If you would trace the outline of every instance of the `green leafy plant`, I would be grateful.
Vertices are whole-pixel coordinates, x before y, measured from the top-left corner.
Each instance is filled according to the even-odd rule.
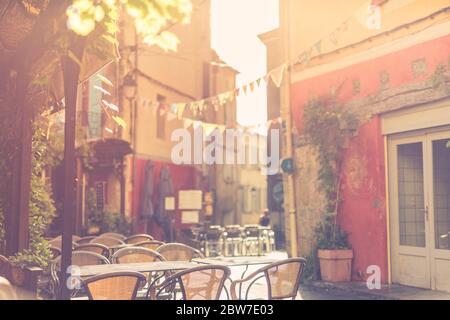
[[[320,187],[325,197],[324,214],[322,222],[315,228],[315,235],[316,245],[318,249],[345,249],[350,248],[347,238],[347,234],[341,230],[336,220],[340,201],[341,169],[344,151],[350,138],[356,131],[360,122],[357,117],[343,106],[338,103],[335,96],[329,98],[325,97],[310,100],[304,110],[304,133],[307,141],[311,143],[317,152],[317,160],[319,164],[318,175],[318,179]]]
[[[446,74],[447,70],[447,67],[443,64],[438,64],[435,70],[431,76],[430,79],[432,85],[434,89],[442,88],[447,91],[446,92],[450,93],[450,85],[446,83],[448,82],[449,78]]]
[[[105,212],[101,210],[97,207],[97,203],[95,194],[95,190],[90,190],[88,194],[87,204],[88,222],[88,232],[97,233],[114,232],[119,233],[125,235],[131,235],[133,226],[131,222],[125,217],[119,213]]]
[[[348,241],[348,235],[346,232],[339,228],[339,226],[334,219],[334,215],[325,215],[323,221],[319,223],[314,232],[315,236],[316,243],[317,249],[336,250],[351,249],[351,246]]]
[[[35,122],[35,127],[32,146],[33,157],[32,162],[33,167],[31,181],[30,209],[29,218],[29,235],[30,239],[29,248],[21,251],[9,258],[12,264],[20,266],[37,266],[46,269],[52,256],[49,249],[49,245],[44,236],[55,214],[55,208],[50,189],[42,175],[48,156],[47,138],[45,129],[47,124],[46,119],[41,119]]]
[[[116,21],[119,19],[119,9],[122,8],[134,21],[137,32],[142,38],[143,42],[149,45],[156,45],[166,51],[171,50],[175,51],[178,44],[178,40],[176,36],[167,29],[172,25],[178,23],[187,24],[190,20],[190,16],[192,9],[192,5],[190,0],[100,0],[96,1],[90,0],[73,0],[72,5],[67,8],[67,26],[76,33],[82,36],[87,36],[96,33],[100,35],[99,39],[103,39],[115,43],[116,41],[115,35],[117,31]]]

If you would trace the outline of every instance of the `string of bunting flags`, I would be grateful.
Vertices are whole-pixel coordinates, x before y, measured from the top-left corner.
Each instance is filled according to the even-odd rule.
[[[242,94],[246,94],[250,92],[254,92],[255,89],[260,87],[265,83],[267,86],[271,80],[278,87],[280,87],[283,79],[284,74],[287,68],[287,64],[283,64],[283,65],[273,70],[263,77],[249,83],[233,90],[228,91],[211,97],[196,101],[181,103],[168,104],[170,109],[180,119],[182,118],[185,111],[191,111],[195,116],[201,113],[208,108],[213,108],[217,112],[219,108],[229,103],[233,102]],[[141,103],[144,107],[149,106],[160,107],[158,106],[168,105],[165,103],[152,101],[147,99],[141,98]]]
[[[221,107],[229,103],[234,101],[242,94],[252,93],[257,88],[264,84],[268,85],[271,80],[275,86],[279,88],[283,81],[286,71],[290,71],[292,67],[302,65],[307,65],[313,57],[322,53],[322,48],[325,41],[334,46],[338,46],[341,35],[349,30],[349,24],[352,18],[356,18],[362,24],[366,23],[367,19],[370,19],[370,13],[377,14],[373,9],[370,11],[372,1],[368,1],[368,3],[362,6],[336,28],[325,37],[321,39],[303,51],[291,62],[286,62],[270,71],[265,75],[253,81],[232,90],[207,98],[195,101],[184,103],[174,103],[169,105],[172,112],[181,120],[185,111],[189,110],[195,115],[201,113],[207,108],[214,108],[215,112]],[[152,105],[158,106],[164,103],[145,100],[142,101],[143,106]]]
[[[213,131],[217,129],[221,132],[225,131],[227,129],[236,129],[241,130],[245,132],[253,132],[257,133],[266,132],[268,128],[277,123],[282,124],[282,118],[280,117],[266,121],[266,122],[254,125],[250,125],[246,126],[237,124],[231,125],[227,125],[215,123],[210,123],[189,118],[185,117],[181,117],[179,113],[175,113],[173,109],[166,105],[157,103],[147,104],[151,108],[153,113],[159,112],[161,116],[165,116],[167,121],[177,120],[182,122],[185,129],[192,127],[196,129],[201,126],[206,135],[210,135]]]
[[[169,104],[161,102],[155,102],[141,97],[140,102],[143,106],[155,107],[159,108],[161,106],[168,107],[168,119],[175,117],[185,122],[197,125],[202,122],[191,119],[183,118],[184,111],[189,111],[195,116],[202,112],[208,108],[213,108],[217,112],[220,108],[231,102],[235,101],[240,95],[254,92],[254,90],[262,85],[267,85],[272,81],[275,86],[279,88],[283,81],[285,73],[291,70],[294,66],[307,65],[313,57],[322,53],[323,44],[326,42],[335,47],[339,44],[339,39],[341,35],[349,30],[350,21],[354,18],[362,24],[370,28],[369,21],[380,14],[377,6],[372,5],[373,2],[370,0],[356,11],[342,23],[325,37],[321,39],[303,51],[292,61],[286,62],[270,71],[265,75],[253,81],[234,89],[220,94],[196,101]],[[211,124],[205,123],[204,127],[209,127],[213,126],[221,128],[222,126],[218,124]],[[259,127],[267,124],[254,125],[250,127]],[[268,122],[282,120],[275,119]]]

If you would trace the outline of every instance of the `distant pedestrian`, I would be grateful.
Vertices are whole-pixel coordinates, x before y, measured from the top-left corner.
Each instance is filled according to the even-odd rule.
[[[264,227],[268,227],[270,224],[270,213],[268,209],[265,209],[259,220],[259,224]]]

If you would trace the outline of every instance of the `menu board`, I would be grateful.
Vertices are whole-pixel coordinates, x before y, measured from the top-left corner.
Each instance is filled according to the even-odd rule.
[[[176,209],[175,204],[175,197],[165,197],[165,210],[170,211],[174,211]]]
[[[179,199],[178,197],[179,208],[177,209],[184,210],[201,210],[202,208],[202,191],[200,190],[182,190],[184,191],[179,191]]]
[[[199,223],[199,211],[182,211],[181,214],[181,223],[184,224],[195,224]]]

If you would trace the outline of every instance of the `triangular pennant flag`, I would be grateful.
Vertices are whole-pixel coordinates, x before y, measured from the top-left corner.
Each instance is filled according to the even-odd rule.
[[[224,105],[226,102],[226,98],[225,94],[222,94],[218,95],[217,99],[220,105]]]
[[[242,87],[244,94],[248,93],[247,92],[247,85],[245,85]]]
[[[176,115],[174,113],[168,112],[167,115],[167,121],[171,121],[175,119],[176,119]]]
[[[235,96],[233,92],[234,91],[229,91],[227,94],[228,103],[229,102],[233,102],[235,98]]]
[[[272,71],[271,70],[270,76],[273,82],[276,86],[276,87],[280,87],[283,80],[283,78],[284,72],[286,68],[286,64],[283,64],[283,65]]]
[[[337,33],[338,32],[334,31],[329,35],[329,39],[332,43],[332,44],[336,46],[338,44]]]
[[[193,121],[189,119],[183,119],[183,125],[184,129],[187,129],[192,125]]]
[[[172,104],[170,107],[171,111],[176,114],[178,110],[178,108],[177,104]]]
[[[344,32],[348,30],[349,26],[349,20],[351,19],[346,20],[342,25],[341,24],[340,30]]]
[[[262,78],[260,78],[256,80],[256,83],[259,88]]]
[[[221,132],[219,133],[223,133],[226,129],[226,126],[224,125],[220,125],[218,127],[217,125],[217,129]]]
[[[202,100],[198,102],[198,107],[200,111],[203,111],[204,110],[204,106],[205,100]]]
[[[253,92],[255,87],[255,82],[251,82],[253,83],[250,83],[249,87],[250,85],[250,91]]]
[[[193,128],[195,129],[197,129],[203,124],[199,121],[193,121]]]
[[[216,125],[212,124],[204,123],[202,123],[202,127],[206,136],[208,136],[216,129]]]
[[[235,95],[237,98],[240,94],[240,90],[238,87],[235,91]]]
[[[179,119],[181,119],[183,115],[184,111],[186,107],[186,105],[184,104],[179,104],[178,106],[177,115]]]
[[[270,74],[271,73],[267,74],[263,77],[264,80],[267,85],[269,84]]]
[[[321,54],[321,50],[322,40],[317,41],[314,45],[314,47],[319,55]]]
[[[297,63],[298,64],[306,64],[308,63],[310,59],[310,55],[311,51],[306,51],[302,52],[298,58]]]

